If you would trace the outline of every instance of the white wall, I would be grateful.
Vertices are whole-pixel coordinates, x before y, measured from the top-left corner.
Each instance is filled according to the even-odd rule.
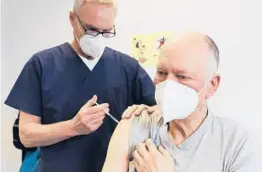
[[[1,133],[2,129],[2,116],[1,114],[3,113],[0,113],[0,170],[1,172],[2,156],[2,131]],[[0,99],[2,99],[2,66],[1,68],[2,64],[2,58],[1,58],[0,59],[0,91],[1,89],[0,94]],[[0,20],[0,38],[3,38],[2,37],[2,20]],[[0,53],[1,55],[2,51],[2,39],[1,39],[0,46]],[[0,108],[0,112],[2,112],[2,104],[1,102]],[[0,11],[0,18],[2,18],[2,14]],[[0,3],[0,10],[2,6],[1,5]],[[0,58],[2,56],[0,55]]]
[[[262,72],[261,62],[262,57],[261,48],[262,32],[262,12],[259,0],[251,0],[247,1],[241,0],[163,0],[134,0],[130,1],[124,0],[119,0],[119,12],[116,23],[117,31],[117,36],[112,44],[113,47],[127,53],[130,53],[131,47],[131,39],[132,33],[139,33],[163,31],[173,31],[194,30],[204,32],[212,36],[219,46],[221,51],[221,59],[220,72],[222,76],[221,86],[216,96],[210,104],[214,112],[218,115],[233,118],[254,130],[258,132],[262,132],[262,128],[260,122],[262,118],[261,110],[262,104],[262,79],[260,75]],[[1,2],[3,7],[2,20],[3,29],[2,40],[2,68],[3,72],[2,79],[3,83],[2,88],[1,104],[7,96],[23,66],[34,52],[68,41],[72,38],[71,29],[68,19],[68,12],[72,6],[73,0],[48,0],[42,1],[28,0],[24,1],[12,0],[6,0]],[[16,117],[17,111],[3,105],[2,110],[2,126],[1,135],[3,139],[2,144],[2,172],[13,172],[17,171],[20,164],[20,152],[13,147],[12,142],[12,123]],[[262,141],[261,137],[258,136],[258,141]]]

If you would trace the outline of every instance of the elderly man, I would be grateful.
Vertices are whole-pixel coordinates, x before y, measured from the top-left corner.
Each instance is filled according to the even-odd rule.
[[[55,47],[36,53],[26,64],[21,73],[5,103],[10,106],[20,111],[20,120],[19,124],[21,141],[27,147],[40,147],[40,172],[101,172],[110,138],[116,126],[116,122],[105,116],[105,112],[109,112],[119,121],[122,114],[127,107],[136,104],[144,104],[152,106],[156,103],[154,98],[155,88],[152,81],[145,71],[141,67],[136,60],[122,53],[106,47],[109,39],[115,36],[116,32],[114,21],[116,14],[116,3],[112,0],[75,0],[74,9],[69,16],[70,21],[73,28],[74,39],[71,43],[64,43]],[[101,105],[94,106],[96,102]],[[136,110],[139,112],[143,107]]]
[[[103,168],[103,172],[125,172],[129,171],[148,172],[240,172],[255,171],[253,160],[253,153],[249,133],[229,119],[215,117],[207,107],[207,100],[214,95],[218,87],[220,80],[220,76],[216,73],[219,62],[219,51],[216,45],[212,39],[205,35],[200,33],[190,32],[171,40],[162,47],[159,60],[157,66],[157,72],[154,79],[156,86],[156,99],[162,113],[148,116],[146,113],[141,116],[132,118],[128,120],[122,120],[116,129],[110,142],[107,157]]]

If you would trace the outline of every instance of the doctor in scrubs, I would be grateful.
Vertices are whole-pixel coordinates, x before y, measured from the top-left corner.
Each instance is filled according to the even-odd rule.
[[[35,53],[27,62],[24,67],[11,91],[5,103],[10,106],[20,111],[20,121],[19,125],[21,142],[27,147],[40,147],[40,172],[101,172],[102,167],[105,159],[109,141],[117,123],[104,113],[109,112],[119,121],[123,112],[130,106],[137,104],[144,104],[150,106],[155,105],[154,92],[154,86],[150,78],[145,71],[138,63],[135,59],[127,55],[107,47],[107,41],[116,35],[116,28],[114,24],[114,20],[116,15],[116,3],[112,0],[75,0],[73,11],[68,15],[73,28],[74,40],[70,43],[63,43],[55,47]],[[96,103],[100,105],[93,105]]]

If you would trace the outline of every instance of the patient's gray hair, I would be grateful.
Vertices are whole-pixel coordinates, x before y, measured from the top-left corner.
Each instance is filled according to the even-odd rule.
[[[209,47],[210,51],[211,51],[214,58],[216,62],[216,66],[217,68],[219,67],[220,53],[218,47],[213,39],[211,38],[207,35],[205,35],[205,38],[204,38],[206,42]]]
[[[77,13],[78,13],[80,9],[86,2],[90,2],[102,4],[107,4],[115,6],[116,4],[116,0],[74,0],[74,4],[73,11]]]
[[[210,37],[207,35],[203,34],[203,38],[205,42],[208,46],[210,53],[210,58],[208,58],[207,67],[207,74],[206,79],[209,80],[210,78],[211,77],[217,74],[219,65],[220,58],[219,55],[220,55],[218,47],[211,37]]]

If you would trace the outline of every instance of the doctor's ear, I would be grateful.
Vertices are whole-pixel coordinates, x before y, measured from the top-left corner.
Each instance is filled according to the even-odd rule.
[[[220,75],[218,74],[216,74],[210,82],[208,87],[208,91],[206,97],[208,99],[213,96],[216,92],[219,86],[220,82]]]
[[[75,13],[72,11],[70,11],[69,14],[69,19],[72,26],[73,27],[77,24],[76,21],[77,23],[77,18]]]

